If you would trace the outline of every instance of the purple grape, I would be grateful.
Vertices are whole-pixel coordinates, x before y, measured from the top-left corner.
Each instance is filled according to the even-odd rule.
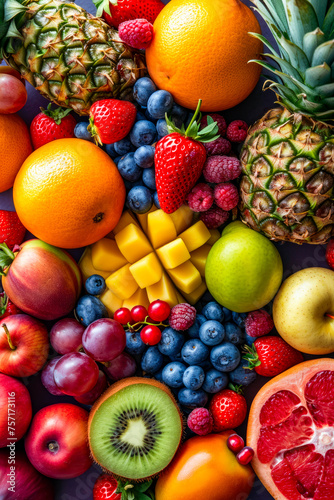
[[[63,355],[66,354],[79,351],[82,347],[82,337],[85,327],[73,318],[64,318],[55,323],[50,332],[50,342],[52,346],[56,352]]]
[[[105,370],[109,377],[111,377],[114,381],[133,376],[136,371],[136,363],[133,357],[127,353],[123,352],[116,358],[109,363]]]
[[[96,384],[99,376],[99,370],[98,366],[92,358],[86,354],[77,352],[64,355],[58,360],[54,369],[54,380],[59,389],[65,394],[72,396],[79,396],[91,391]]]
[[[104,362],[111,361],[122,353],[126,345],[126,335],[123,327],[119,322],[109,318],[102,318],[95,321],[88,326],[84,332],[82,339],[83,346],[87,354],[97,361]]]
[[[64,395],[64,394],[57,386],[54,379],[54,368],[60,358],[61,360],[61,356],[57,356],[47,363],[43,369],[41,373],[41,381],[44,386],[48,391],[50,393],[53,395],[57,396]]]
[[[107,387],[108,384],[107,379],[105,374],[101,369],[99,372],[99,376],[96,384],[91,391],[80,396],[75,397],[75,400],[81,404],[92,405],[104,391]]]

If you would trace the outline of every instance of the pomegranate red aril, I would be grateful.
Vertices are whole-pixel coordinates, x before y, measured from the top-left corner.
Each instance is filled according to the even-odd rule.
[[[70,353],[63,356],[57,362],[54,369],[54,379],[57,386],[63,393],[72,396],[79,396],[88,392],[91,391],[96,384],[99,376],[99,370],[98,366],[92,358],[85,354],[76,352],[77,353]]]
[[[238,461],[241,465],[246,465],[250,463],[254,456],[254,450],[250,447],[245,446],[247,447],[243,447],[241,451],[240,450],[236,457]]]
[[[153,325],[146,325],[141,331],[140,336],[143,342],[147,345],[153,346],[159,343],[161,339],[161,332],[159,328],[157,326]]]
[[[128,308],[122,307],[115,311],[113,319],[118,322],[122,325],[126,325],[130,322],[132,321],[132,316],[130,311]]]
[[[243,438],[237,434],[231,434],[227,440],[227,445],[230,450],[234,453],[236,454],[238,453],[244,448],[245,444]]]
[[[138,322],[144,322],[147,316],[148,316],[148,312],[146,308],[144,306],[138,305],[136,306],[134,306],[131,310],[131,316],[133,321],[137,323]]]
[[[148,310],[149,317],[154,321],[161,322],[165,321],[169,316],[171,309],[168,303],[159,299],[154,301],[149,305]]]

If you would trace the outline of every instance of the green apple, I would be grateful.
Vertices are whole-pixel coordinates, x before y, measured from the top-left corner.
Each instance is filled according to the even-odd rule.
[[[205,270],[205,276],[208,289],[218,303],[235,312],[247,312],[261,308],[273,299],[282,281],[283,267],[280,255],[273,243],[264,236],[246,226],[239,220],[228,225],[224,230],[221,237],[213,246],[208,255]]]
[[[276,328],[285,341],[295,348],[305,353],[316,355],[328,354],[334,352],[334,272],[328,269],[315,267],[301,270],[292,275],[284,281],[275,299],[273,309],[273,317]]]

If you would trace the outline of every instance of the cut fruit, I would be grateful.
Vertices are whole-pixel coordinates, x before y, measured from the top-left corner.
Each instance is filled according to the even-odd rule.
[[[111,386],[95,404],[90,414],[88,426],[89,443],[93,459],[104,469],[120,477],[135,480],[139,480],[156,475],[170,463],[178,448],[182,437],[183,429],[183,422],[181,414],[171,393],[167,387],[156,380],[137,377],[133,377],[122,380]]]
[[[298,364],[265,384],[255,397],[251,407],[247,432],[247,445],[256,450],[252,465],[258,477],[276,500],[333,500],[334,496],[334,359],[322,358]]]

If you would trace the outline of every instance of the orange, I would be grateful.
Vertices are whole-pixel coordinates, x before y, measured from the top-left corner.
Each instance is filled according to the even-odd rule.
[[[304,499],[329,500],[334,499],[334,483],[333,479],[334,459],[334,359],[323,358],[304,362],[293,367],[274,378],[264,385],[254,398],[250,411],[247,432],[247,444],[256,452],[251,464],[260,480],[276,500],[300,500]]]
[[[16,175],[24,161],[32,153],[32,147],[28,128],[23,120],[16,114],[0,114],[0,192],[6,191],[13,186],[14,180]]]
[[[125,187],[122,179],[114,163],[102,149],[87,141],[72,138],[53,141],[39,148],[30,155],[24,163],[16,178],[13,191],[14,204],[19,217],[26,228],[40,239],[52,245],[65,248],[75,248],[88,245],[102,238],[115,227],[122,213],[125,197]]]
[[[155,495],[156,500],[246,500],[253,485],[254,475],[250,466],[244,466],[239,464],[234,454],[227,447],[227,437],[235,432],[229,430],[222,433],[190,438],[180,447],[175,457],[166,470],[162,472],[156,484]]]
[[[261,68],[257,63],[247,63],[251,59],[258,59],[262,50],[262,43],[248,34],[248,32],[261,32],[259,24],[252,11],[239,0],[173,0],[166,5],[154,22],[154,38],[150,46],[146,51],[146,57],[149,74],[159,88],[169,91],[177,103],[191,109],[195,109],[199,99],[203,100],[201,111],[217,111],[230,108],[241,102],[251,93],[259,79]]]

